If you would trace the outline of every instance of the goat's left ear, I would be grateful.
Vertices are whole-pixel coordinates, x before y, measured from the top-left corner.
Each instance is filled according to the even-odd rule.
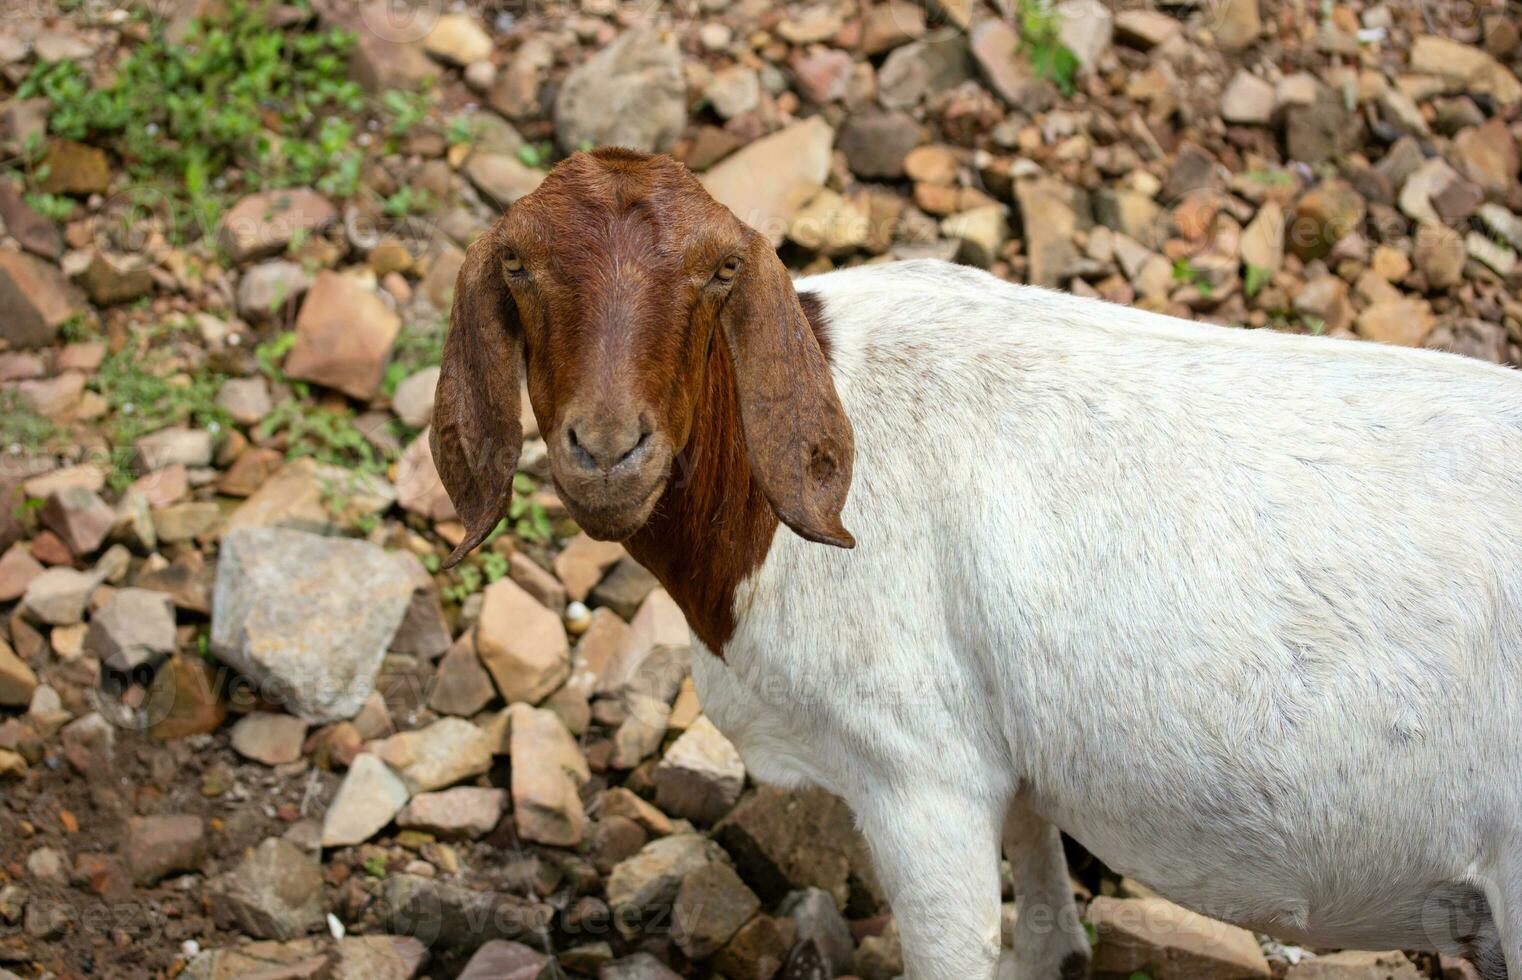
[[[805,539],[844,548],[855,547],[854,539],[840,521],[850,486],[854,453],[854,433],[837,396],[828,364],[783,265],[764,237],[754,235],[720,314],[720,325],[734,365],[747,453],[754,474],[778,518]]]

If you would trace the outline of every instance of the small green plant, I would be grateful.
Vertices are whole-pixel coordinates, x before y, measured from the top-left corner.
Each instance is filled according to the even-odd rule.
[[[382,201],[382,210],[384,215],[391,218],[400,218],[428,210],[432,205],[432,199],[426,191],[415,190],[411,185],[405,185]]]
[[[481,554],[479,560],[482,571],[488,584],[498,581],[507,574],[509,567],[509,561],[507,557],[496,551],[486,551]]]
[[[255,432],[256,439],[262,442],[280,431],[285,436],[287,457],[291,459],[309,457],[321,462],[376,475],[383,474],[391,458],[374,444],[354,425],[352,413],[345,409],[339,410],[309,406],[297,400],[289,400],[280,403],[261,421]]]
[[[1326,325],[1324,320],[1314,317],[1304,317],[1302,321],[1307,330],[1312,334],[1316,336],[1322,336],[1326,331]]]
[[[520,473],[514,477],[514,494],[509,507],[508,520],[512,523],[515,534],[524,540],[537,543],[548,543],[554,538],[554,527],[545,510],[532,496],[538,489],[529,477]]]
[[[456,569],[457,583],[441,589],[441,596],[446,600],[460,605],[471,595],[480,590],[482,583],[482,572],[478,565],[474,562],[460,564]]]
[[[295,345],[296,335],[294,331],[286,330],[267,341],[255,346],[255,360],[261,370],[270,380],[285,383],[291,383],[284,373],[281,364],[284,358]],[[298,390],[298,395],[304,396],[307,392],[303,383],[294,382],[301,386]]]
[[[108,436],[112,446],[113,468],[108,478],[113,489],[123,489],[131,480],[130,464],[134,441],[143,436],[174,425],[188,425],[218,434],[232,423],[225,410],[215,400],[225,376],[204,367],[182,372],[165,348],[148,348],[149,334],[162,334],[173,330],[162,328],[139,335],[137,344],[129,344],[105,358],[90,384],[104,399],[109,409]]]
[[[517,154],[520,160],[527,166],[537,168],[547,167],[553,156],[553,146],[550,142],[546,141],[536,144],[526,143],[519,147]]]
[[[428,114],[429,102],[426,92],[408,92],[400,90],[388,90],[382,97],[382,105],[392,116],[391,133],[395,136],[405,135],[425,120]]]
[[[362,868],[367,875],[376,878],[381,878],[385,877],[387,869],[387,862],[385,856],[377,854],[365,859],[362,864]]]
[[[383,375],[382,390],[388,397],[394,395],[397,386],[409,376],[425,368],[438,366],[441,362],[446,326],[443,320],[427,324],[405,324],[394,343],[391,358]]]
[[[68,220],[75,211],[75,202],[66,196],[37,192],[29,192],[24,195],[25,202],[32,210],[54,222],[63,222]]]
[[[469,117],[465,115],[456,115],[449,120],[445,130],[445,138],[447,143],[452,146],[473,144],[475,140],[475,133],[471,125]]]
[[[1079,65],[1077,57],[1060,39],[1061,15],[1054,9],[1049,0],[1021,0],[1018,7],[1021,24],[1020,52],[1026,56],[1037,76],[1051,82],[1065,95],[1072,95],[1075,90],[1075,81]]]
[[[431,552],[422,556],[421,561],[426,570],[431,574],[436,574],[440,571],[442,563],[440,557],[435,553]]]
[[[1245,296],[1250,299],[1254,297],[1265,287],[1273,281],[1273,271],[1248,263],[1245,268],[1244,289]]]
[[[1295,185],[1295,179],[1292,174],[1284,170],[1256,169],[1245,171],[1241,175],[1243,179],[1266,186],[1281,187],[1289,187]]]

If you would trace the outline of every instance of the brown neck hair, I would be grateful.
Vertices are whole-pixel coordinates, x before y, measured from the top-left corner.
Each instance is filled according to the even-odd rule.
[[[697,401],[689,442],[677,459],[667,488],[647,523],[624,543],[632,556],[652,572],[682,610],[695,633],[711,653],[722,658],[724,647],[737,626],[734,598],[738,585],[763,564],[780,523],[758,483],[753,479],[744,441],[733,365],[724,343],[715,343],[710,357],[705,386]],[[799,299],[827,361],[830,351],[827,329],[817,297],[800,292]]]

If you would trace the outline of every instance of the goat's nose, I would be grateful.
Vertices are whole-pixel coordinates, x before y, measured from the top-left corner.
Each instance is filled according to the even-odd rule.
[[[601,420],[578,419],[567,424],[565,431],[566,444],[572,458],[583,468],[609,472],[641,452],[649,439],[650,429],[643,415],[636,418]]]

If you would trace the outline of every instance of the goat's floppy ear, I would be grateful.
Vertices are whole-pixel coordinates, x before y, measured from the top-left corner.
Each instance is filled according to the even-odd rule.
[[[855,540],[840,521],[850,486],[854,453],[854,434],[836,393],[827,362],[781,261],[764,238],[754,235],[720,314],[720,324],[734,365],[744,437],[751,469],[778,518],[805,539],[844,548],[854,547]]]
[[[488,232],[470,246],[456,282],[448,334],[444,346],[431,431],[431,451],[442,482],[468,533],[442,565],[450,568],[483,541],[508,511],[513,478],[523,442],[520,415],[520,380],[523,351],[522,333],[516,306],[506,286],[493,238]]]

